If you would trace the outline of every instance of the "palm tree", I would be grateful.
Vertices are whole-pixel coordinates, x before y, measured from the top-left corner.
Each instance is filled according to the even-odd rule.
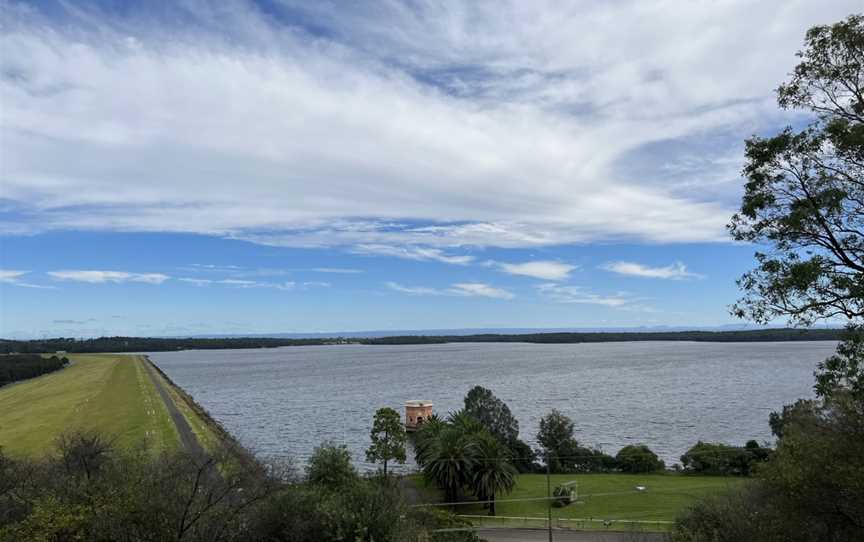
[[[449,424],[444,425],[431,442],[428,451],[424,452],[423,474],[427,481],[435,483],[439,487],[445,491],[445,502],[455,502],[459,495],[461,489],[471,481],[471,475],[477,462],[478,446],[476,439],[464,434],[461,429]]]
[[[412,444],[414,449],[415,461],[422,467],[426,462],[430,452],[434,444],[441,432],[447,425],[437,414],[433,414],[427,419],[413,435],[412,439]]]
[[[487,432],[473,436],[479,456],[472,469],[470,484],[474,492],[481,501],[489,500],[489,516],[495,516],[495,498],[496,494],[511,492],[515,486],[516,482],[517,469],[513,466],[510,450],[493,436]]]
[[[466,413],[464,409],[460,409],[449,413],[447,420],[449,424],[459,429],[464,434],[469,436],[487,433],[487,429],[475,418]]]

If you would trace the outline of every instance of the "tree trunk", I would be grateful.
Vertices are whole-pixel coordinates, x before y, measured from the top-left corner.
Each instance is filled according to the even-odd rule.
[[[383,463],[383,472],[385,479],[387,476],[387,464],[388,462],[386,458]]]
[[[494,516],[496,515],[495,506],[495,499],[494,494],[488,499],[490,500],[489,507],[489,516]]]

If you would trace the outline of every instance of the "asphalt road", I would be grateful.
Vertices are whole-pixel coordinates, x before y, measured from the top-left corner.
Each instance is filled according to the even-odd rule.
[[[158,393],[162,399],[177,430],[179,435],[181,446],[185,451],[197,459],[205,459],[207,455],[185,418],[176,405],[167,390],[163,381],[159,376],[149,359],[144,356],[143,360]]]
[[[666,535],[661,533],[633,533],[621,532],[553,530],[553,541],[558,542],[662,542],[666,540]],[[477,532],[481,538],[493,542],[549,542],[548,531],[536,529],[513,529],[507,528],[493,529],[479,529]]]

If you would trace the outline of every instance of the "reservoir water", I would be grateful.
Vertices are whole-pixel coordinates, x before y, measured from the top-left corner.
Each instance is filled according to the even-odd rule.
[[[374,411],[387,405],[402,413],[405,399],[432,400],[436,414],[443,414],[461,407],[464,394],[475,385],[485,386],[506,402],[520,423],[520,437],[534,446],[539,418],[554,408],[574,419],[578,441],[614,455],[624,444],[645,443],[670,464],[698,440],[742,444],[747,440],[773,441],[767,421],[769,413],[801,397],[812,397],[813,375],[816,365],[834,352],[835,342],[735,343],[663,342],[623,342],[619,343],[563,344],[483,343],[389,346],[341,345],[242,350],[209,350],[149,353],[151,359],[192,396],[247,447],[263,458],[291,457],[303,463],[318,443],[328,439],[348,446],[358,467],[367,469],[364,453]]]

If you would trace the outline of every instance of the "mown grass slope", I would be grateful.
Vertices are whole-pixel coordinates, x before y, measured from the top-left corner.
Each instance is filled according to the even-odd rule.
[[[0,445],[6,453],[22,455],[40,455],[50,451],[56,438],[65,431],[79,429],[96,430],[113,439],[118,446],[125,447],[137,446],[145,443],[155,452],[167,449],[175,449],[179,443],[177,433],[144,365],[144,360],[137,356],[103,354],[99,355],[68,355],[73,364],[63,370],[26,381],[0,388]]]
[[[631,520],[639,528],[645,530],[667,530],[674,519],[682,510],[704,496],[735,489],[746,483],[746,479],[734,477],[678,475],[674,474],[650,474],[636,475],[614,473],[602,474],[551,475],[551,487],[574,480],[578,482],[578,502],[562,508],[552,507],[553,522],[559,519],[571,520],[580,519],[593,520],[582,523],[568,521],[560,522],[561,526],[576,528],[604,528],[603,520],[612,520],[614,526],[622,526],[624,520]],[[512,493],[498,497],[496,511],[497,517],[538,518],[535,522],[478,518],[478,522],[489,524],[499,523],[512,526],[537,526],[545,520],[547,512],[547,486],[545,474],[524,474],[518,476],[517,485]],[[474,503],[452,507],[457,513],[467,515],[484,515],[489,512],[480,505]],[[422,477],[415,477],[416,484],[423,486]],[[516,502],[505,502],[517,499],[535,499]],[[636,486],[646,487],[644,491],[635,490]]]

